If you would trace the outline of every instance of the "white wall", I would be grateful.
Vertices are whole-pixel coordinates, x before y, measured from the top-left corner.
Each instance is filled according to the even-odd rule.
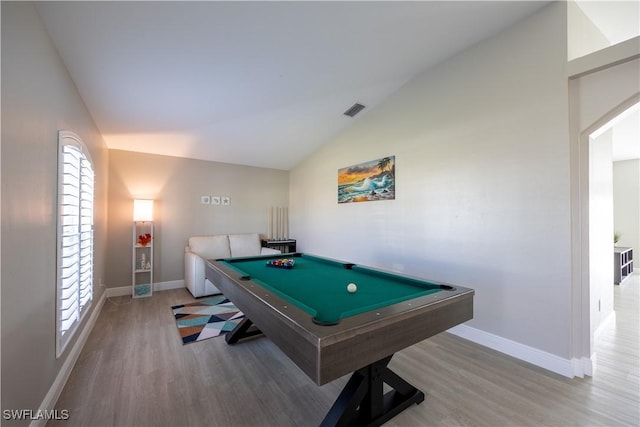
[[[612,138],[613,131],[609,128],[606,132],[594,138],[590,138],[589,145],[589,259],[591,291],[591,330],[592,334],[613,311],[613,204]]]
[[[291,235],[298,239],[300,250],[349,260],[408,274],[475,288],[475,318],[467,324],[477,329],[567,359],[570,352],[570,222],[568,121],[566,63],[566,6],[554,3],[513,27],[415,78],[386,102],[359,117],[353,127],[338,136],[290,173]],[[396,200],[337,205],[337,168],[389,155],[396,155]]]
[[[38,409],[67,359],[72,346],[57,360],[55,356],[56,302],[57,132],[61,129],[72,130],[83,138],[89,149],[94,165],[96,183],[95,192],[94,270],[97,280],[105,271],[108,156],[103,140],[43,27],[32,4],[25,2],[2,2],[2,71],[2,257],[1,262],[2,294],[2,409]],[[93,310],[104,291],[95,283]],[[1,425],[13,425],[13,422],[3,420]]]
[[[634,247],[634,269],[640,268],[640,166],[640,160],[636,159],[616,162],[613,163],[613,188],[614,210],[614,228],[622,235],[618,246]]]
[[[132,207],[134,198],[149,198],[155,200],[154,282],[167,282],[184,279],[184,249],[190,236],[223,233],[256,233],[267,234],[268,211],[271,206],[288,206],[289,173],[286,171],[174,157],[113,150],[109,150],[109,236],[106,287],[122,287],[131,285],[131,271]],[[202,195],[229,196],[232,203],[228,206],[200,204]]]
[[[607,47],[611,45],[610,41],[586,14],[576,1],[567,1],[568,15],[568,59],[571,60],[581,57]]]
[[[569,60],[573,59],[622,42],[640,35],[640,2],[625,0],[620,1],[614,0],[573,0],[568,3],[569,13]]]

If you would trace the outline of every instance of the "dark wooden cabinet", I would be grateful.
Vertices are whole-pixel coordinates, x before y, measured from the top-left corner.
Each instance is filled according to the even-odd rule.
[[[619,284],[623,282],[633,271],[633,249],[629,247],[614,247],[614,284]]]
[[[273,239],[262,239],[261,241],[262,247],[266,247],[279,250],[283,253],[287,253],[296,252],[296,240],[294,239],[277,240]]]

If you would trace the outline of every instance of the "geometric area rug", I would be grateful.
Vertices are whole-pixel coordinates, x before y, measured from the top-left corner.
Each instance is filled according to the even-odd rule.
[[[223,295],[196,301],[197,302],[174,306],[172,308],[178,330],[184,344],[200,341],[222,335],[224,335],[232,330],[244,318],[244,314],[240,311]]]

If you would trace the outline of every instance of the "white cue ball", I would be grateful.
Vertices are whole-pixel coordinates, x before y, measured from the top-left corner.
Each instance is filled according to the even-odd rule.
[[[347,286],[347,291],[350,293],[355,293],[357,291],[357,287],[355,283],[349,283]]]

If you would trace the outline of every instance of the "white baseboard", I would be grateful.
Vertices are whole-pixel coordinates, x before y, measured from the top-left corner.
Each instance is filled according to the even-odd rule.
[[[161,282],[157,283],[154,284],[154,291],[161,291],[173,289],[177,289],[186,287],[185,282],[182,278],[181,280],[177,280]]]
[[[153,284],[153,291],[155,292],[173,289],[185,288],[185,283],[183,279],[177,280],[161,282],[157,282]],[[132,291],[131,286],[123,286],[119,287],[112,287],[106,288],[107,297],[113,297],[131,295]]]
[[[122,296],[131,295],[132,291],[131,290],[131,286],[124,286],[122,287],[114,287],[106,288],[106,289],[105,293],[108,298]]]
[[[585,376],[593,376],[595,372],[596,368],[596,353],[593,353],[590,358],[588,357],[577,358],[573,359],[574,376],[582,378]]]
[[[566,359],[514,341],[465,325],[459,325],[447,330],[452,334],[524,361],[566,377],[571,378],[576,376],[583,377],[586,373],[585,360],[575,360]],[[585,358],[588,362],[590,370],[591,364],[591,359]]]
[[[97,320],[106,300],[106,290],[102,294],[86,323],[80,332],[77,339],[74,344],[70,349],[69,353],[59,372],[41,404],[39,409],[39,413],[53,410],[59,397],[62,392],[82,350]],[[43,427],[47,424],[47,419],[36,419],[31,421],[30,427]]]
[[[41,404],[39,409],[39,413],[53,410],[59,397],[62,392],[82,350],[95,324],[107,298],[118,296],[131,295],[131,286],[123,286],[125,287],[107,288],[106,287],[90,316],[78,336],[78,338],[71,348],[67,357],[53,383]],[[160,282],[154,284],[154,291],[160,291],[185,287],[184,280],[176,280],[174,281]],[[47,421],[46,419],[37,419],[30,422],[30,427],[44,427]]]
[[[601,323],[598,327],[594,332],[593,340],[592,344],[592,348],[595,348],[595,343],[599,340],[600,336],[607,328],[611,327],[611,323],[615,324],[616,318],[616,312],[612,311]],[[582,365],[584,369],[584,374],[589,376],[593,376],[597,368],[597,362],[596,353],[594,352],[590,358],[583,358],[583,362]]]

